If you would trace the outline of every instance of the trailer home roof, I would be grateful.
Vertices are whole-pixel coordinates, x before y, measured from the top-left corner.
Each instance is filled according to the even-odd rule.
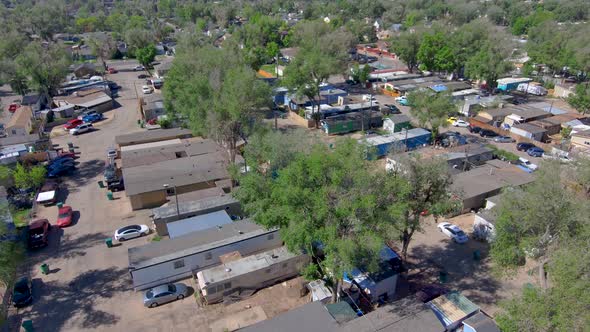
[[[264,269],[275,264],[287,261],[299,255],[289,252],[285,246],[264,252],[246,257],[224,264],[200,271],[199,285],[202,288],[209,284],[229,280],[238,276]]]
[[[210,229],[206,229],[173,239],[151,243],[141,246],[128,249],[129,267],[133,269],[138,269],[192,255],[222,246],[276,231],[277,230],[266,230],[248,219],[244,219],[233,223]]]
[[[406,131],[398,132],[393,134],[381,136],[382,135],[370,137],[365,139],[366,143],[371,146],[375,146],[394,142],[399,141],[404,141],[404,140],[432,134],[429,131],[422,128],[414,128]]]

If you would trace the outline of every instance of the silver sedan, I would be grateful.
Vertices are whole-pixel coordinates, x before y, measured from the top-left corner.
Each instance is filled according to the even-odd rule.
[[[499,136],[492,139],[496,142],[501,143],[512,143],[516,140],[508,136]]]
[[[181,283],[171,284],[161,285],[148,290],[144,294],[144,306],[152,308],[157,306],[163,304],[176,300],[180,300],[188,296],[188,287]]]

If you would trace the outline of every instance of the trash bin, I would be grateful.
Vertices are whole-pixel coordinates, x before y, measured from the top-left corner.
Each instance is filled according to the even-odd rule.
[[[104,182],[101,180],[99,181],[98,182],[98,186],[101,188],[105,188]]]
[[[481,254],[479,250],[475,250],[473,253],[473,258],[475,261],[479,261],[481,258]]]
[[[110,190],[109,192],[108,190],[107,195],[108,200],[113,200],[114,198],[113,199],[113,194]]]
[[[448,278],[448,273],[445,271],[440,271],[439,274],[439,281],[442,283],[446,283]]]
[[[112,239],[113,238],[107,238],[106,240],[105,238],[105,243],[108,248],[111,248],[113,246]]]
[[[33,324],[32,320],[26,320],[22,322],[22,328],[27,332],[32,332],[34,331]]]
[[[63,207],[64,203],[63,202],[59,202],[56,204],[58,208],[59,208]]]
[[[48,264],[45,263],[40,266],[40,268],[42,273],[46,275],[49,274],[49,268]]]

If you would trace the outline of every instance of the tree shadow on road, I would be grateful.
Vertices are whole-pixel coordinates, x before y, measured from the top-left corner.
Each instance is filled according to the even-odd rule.
[[[502,285],[492,274],[489,253],[489,245],[472,240],[463,245],[455,243],[450,240],[444,240],[442,245],[429,245],[421,244],[411,247],[409,257],[412,262],[407,265],[411,270],[408,278],[410,282],[419,284],[438,283],[441,270],[447,273],[446,287],[463,292],[470,300],[479,305],[495,305],[498,300],[498,293]],[[478,250],[478,254],[473,253]]]
[[[88,234],[74,238],[74,236],[70,234],[64,234],[63,230],[57,227],[52,227],[52,231],[49,236],[49,245],[42,250],[29,252],[29,257],[27,261],[29,268],[35,268],[36,266],[45,262],[49,259],[58,257],[67,259],[86,255],[86,249],[97,245],[106,239],[106,234],[102,233],[98,233]]]
[[[93,270],[87,271],[74,278],[71,282],[52,281],[44,283],[39,279],[34,286],[34,292],[36,292],[35,301],[30,309],[26,314],[26,319],[32,319],[36,327],[45,331],[56,331],[62,329],[67,321],[77,316],[81,319],[80,327],[85,329],[98,328],[115,324],[119,321],[120,317],[114,314],[96,309],[97,302],[111,298],[116,294],[128,290],[130,286],[125,269],[111,267],[103,270]],[[16,317],[18,321],[22,321],[22,317]]]
[[[105,161],[103,160],[94,159],[92,160],[86,161],[79,164],[77,168],[77,172],[73,176],[69,178],[74,187],[82,186],[92,181],[100,174],[104,171],[105,165]]]

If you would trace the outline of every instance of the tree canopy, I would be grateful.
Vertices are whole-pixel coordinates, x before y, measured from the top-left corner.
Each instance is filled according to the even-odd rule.
[[[419,90],[409,93],[407,98],[410,106],[411,107],[410,112],[417,120],[420,126],[424,126],[432,131],[433,141],[436,139],[440,127],[446,127],[450,124],[447,121],[448,117],[457,112],[457,106],[453,103],[449,94],[444,92],[435,93],[429,89],[425,89],[423,90]]]

